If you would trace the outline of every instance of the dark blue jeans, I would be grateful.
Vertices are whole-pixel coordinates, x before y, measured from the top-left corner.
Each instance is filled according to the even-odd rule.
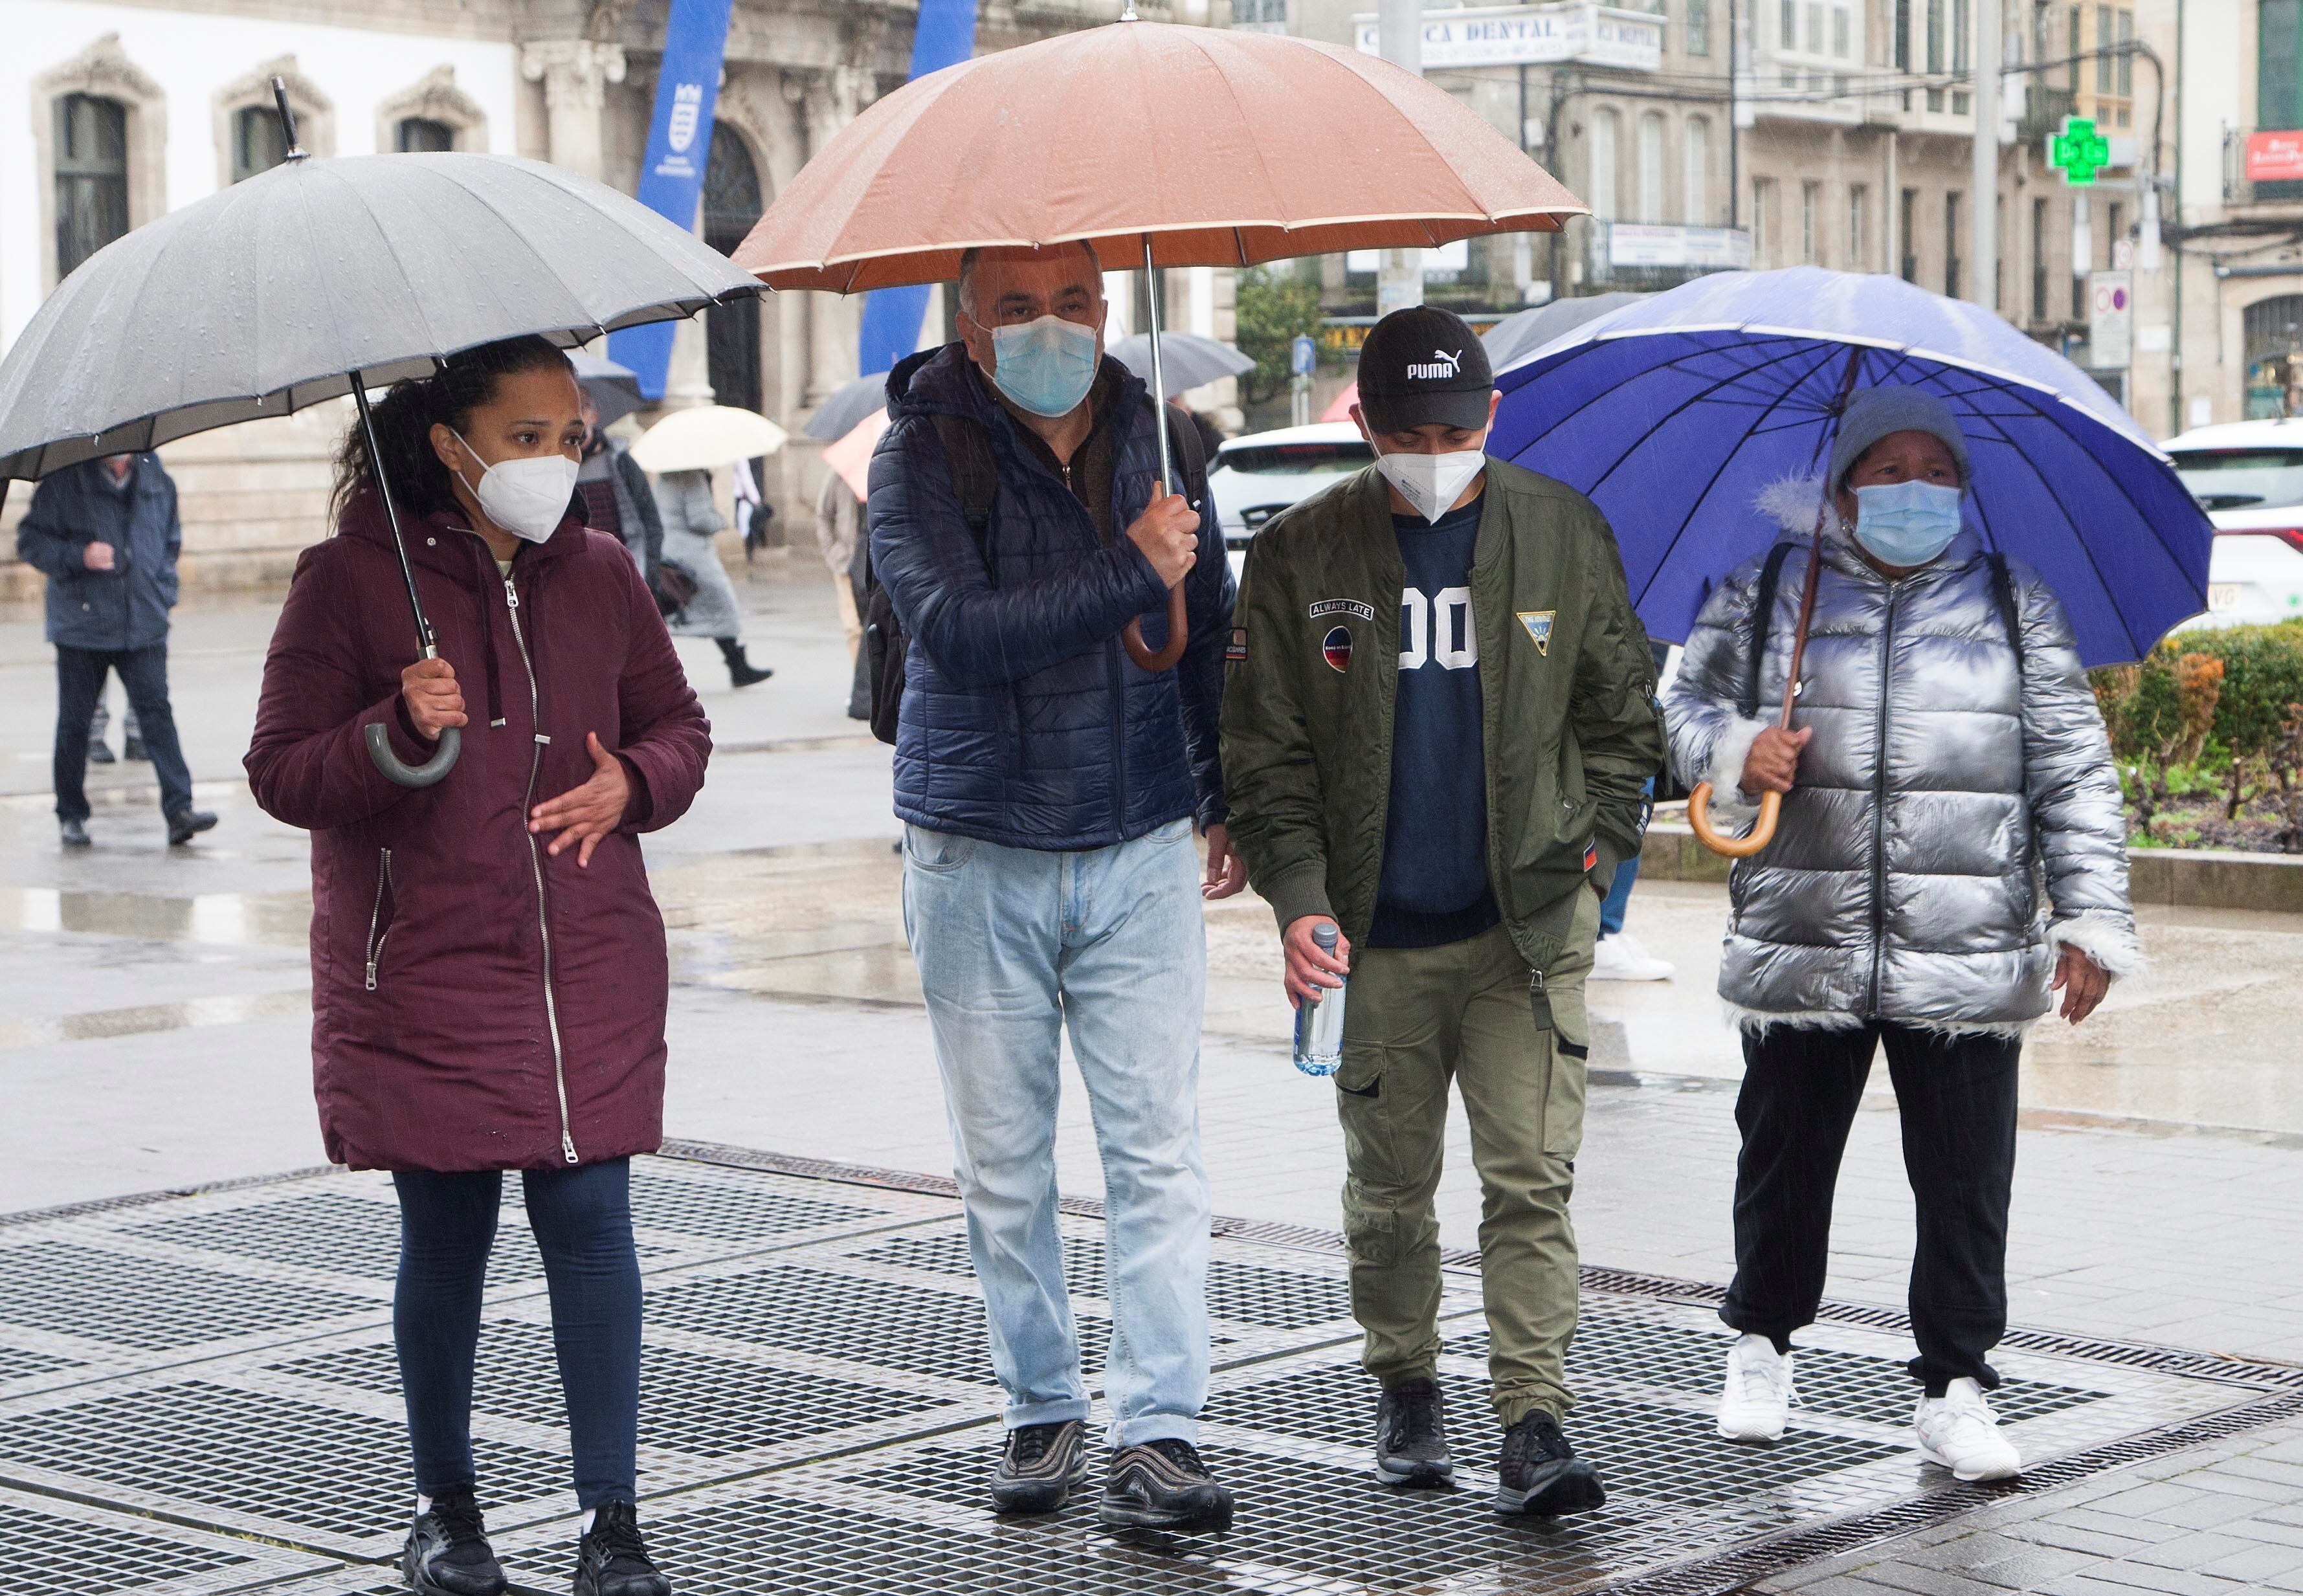
[[[641,1286],[628,1205],[628,1160],[620,1159],[571,1168],[523,1171],[525,1204],[546,1270],[556,1354],[568,1411],[578,1502],[587,1510],[607,1501],[636,1502],[636,1440],[642,1319]],[[419,1494],[476,1484],[469,1419],[485,1271],[500,1212],[502,1176],[494,1171],[447,1173],[413,1170],[393,1173],[401,1209],[401,1246],[394,1304],[394,1330]]]
[[[85,821],[90,815],[84,785],[91,717],[103,692],[107,671],[118,671],[160,786],[163,814],[172,816],[192,806],[191,780],[181,748],[167,691],[165,642],[142,649],[113,651],[57,646],[58,716],[54,751],[53,782],[59,821]]]

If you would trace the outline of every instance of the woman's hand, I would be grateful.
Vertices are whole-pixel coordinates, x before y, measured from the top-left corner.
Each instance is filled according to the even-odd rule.
[[[1283,937],[1286,967],[1285,987],[1292,1001],[1299,1005],[1324,991],[1342,986],[1349,972],[1350,945],[1337,926],[1337,945],[1332,956],[1320,950],[1312,936],[1315,927],[1334,923],[1330,916],[1314,914],[1299,916],[1287,926]]]
[[[2066,943],[2060,948],[2056,970],[2050,987],[2064,993],[2060,1015],[2075,1026],[2093,1013],[2107,993],[2111,982],[2111,975],[2078,947]]]
[[[528,828],[533,834],[563,827],[546,850],[555,857],[572,842],[579,845],[578,867],[586,867],[599,840],[612,833],[620,825],[630,798],[630,784],[620,760],[604,749],[595,733],[587,733],[586,746],[595,767],[593,776],[582,785],[533,808]]]
[[[1748,754],[1738,784],[1741,790],[1752,796],[1769,791],[1785,795],[1793,791],[1800,754],[1813,736],[1812,728],[1802,728],[1795,732],[1771,726],[1758,733]]]
[[[409,719],[426,739],[436,741],[443,729],[466,726],[468,720],[461,694],[451,665],[444,659],[421,660],[402,670],[402,697]]]

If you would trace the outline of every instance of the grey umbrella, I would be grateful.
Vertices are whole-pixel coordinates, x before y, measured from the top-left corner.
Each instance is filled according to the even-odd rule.
[[[1232,345],[1214,339],[1185,333],[1162,332],[1160,338],[1160,354],[1168,393],[1177,393],[1253,370],[1256,362]],[[1109,348],[1109,353],[1141,378],[1151,380],[1151,338],[1140,333],[1122,339]]]
[[[639,389],[637,373],[609,358],[580,349],[569,350],[569,357],[587,400],[600,414],[599,426],[603,428],[642,407],[646,402]]]
[[[443,356],[507,337],[537,334],[569,347],[619,327],[676,317],[761,291],[754,277],[659,215],[599,184],[538,162],[476,154],[398,154],[313,161],[299,148],[283,84],[273,81],[291,150],[283,165],[150,223],[100,250],[51,294],[0,365],[0,487],[97,456],[146,449],[205,429],[286,413],[350,393],[368,426],[367,388],[431,374]],[[427,785],[447,773],[460,744],[451,728],[425,767],[408,767],[392,755],[383,727],[371,727],[367,746],[380,770],[402,785]],[[401,565],[423,657],[437,654],[403,545]],[[401,532],[389,492],[384,495],[396,545]]]
[[[1613,291],[1600,294],[1557,300],[1542,306],[1518,312],[1496,324],[1480,338],[1494,369],[1499,372],[1575,327],[1649,296],[1636,292]]]
[[[837,442],[873,413],[886,407],[888,373],[882,372],[851,380],[834,392],[819,406],[801,429],[806,435],[827,443]]]

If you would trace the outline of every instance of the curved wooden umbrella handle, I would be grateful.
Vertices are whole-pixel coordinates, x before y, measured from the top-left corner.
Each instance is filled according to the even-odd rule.
[[[1189,639],[1186,599],[1184,587],[1180,582],[1169,591],[1168,611],[1168,643],[1156,654],[1144,643],[1139,621],[1130,620],[1122,634],[1123,646],[1130,658],[1143,671],[1156,672],[1172,668],[1180,658]]]
[[[1714,830],[1709,822],[1708,806],[1712,793],[1710,782],[1699,783],[1688,798],[1687,815],[1690,826],[1700,841],[1710,850],[1724,857],[1738,859],[1751,857],[1765,849],[1773,840],[1783,798],[1772,790],[1762,794],[1757,820],[1749,834],[1740,837],[1724,836]]]

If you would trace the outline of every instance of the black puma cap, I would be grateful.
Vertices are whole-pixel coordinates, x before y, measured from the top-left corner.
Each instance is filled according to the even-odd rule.
[[[1385,317],[1371,329],[1360,353],[1357,376],[1359,401],[1370,428],[1378,433],[1406,430],[1434,422],[1472,431],[1487,427],[1494,384],[1491,365],[1479,338],[1460,317],[1439,308],[1421,306],[1399,309]]]

